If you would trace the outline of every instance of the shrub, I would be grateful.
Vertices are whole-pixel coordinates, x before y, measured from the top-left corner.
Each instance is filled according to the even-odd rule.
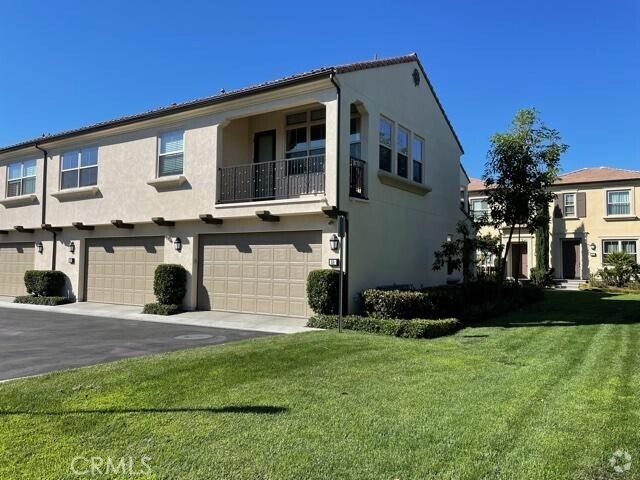
[[[68,298],[60,296],[39,296],[28,295],[24,296],[19,296],[14,298],[14,303],[29,304],[39,305],[54,306],[72,303],[72,300]]]
[[[392,319],[410,319],[428,316],[433,310],[433,306],[427,293],[419,291],[407,290],[391,290],[370,289],[362,291],[362,302],[363,308],[367,315],[379,318]]]
[[[343,317],[343,329],[394,336],[404,338],[434,338],[454,333],[462,327],[461,322],[455,318],[441,319],[415,319],[411,320],[393,319],[387,319],[352,315]],[[338,317],[335,315],[317,315],[309,319],[307,326],[313,328],[334,329],[338,328]]]
[[[186,277],[187,273],[185,269],[182,265],[174,264],[159,264],[156,268],[154,276],[154,293],[159,303],[166,305],[177,305],[182,304],[182,300],[186,292]]]
[[[307,279],[307,292],[309,305],[316,314],[336,314],[338,310],[339,280],[340,271],[328,269],[315,270],[310,272]]]
[[[62,290],[65,284],[66,276],[62,271],[38,270],[29,270],[25,272],[24,279],[25,286],[28,293],[34,296],[50,297],[58,295]]]
[[[553,276],[554,270],[553,268],[547,270],[547,269],[536,267],[530,270],[530,279],[533,284],[543,288],[549,287],[554,284]]]
[[[173,315],[181,312],[181,305],[173,304],[152,303],[144,304],[143,312],[142,313],[146,314],[165,315],[163,316]]]
[[[614,252],[607,254],[606,258],[604,271],[600,271],[604,281],[607,282],[613,282],[615,286],[622,287],[629,283],[636,273],[638,268],[633,256],[625,252]]]

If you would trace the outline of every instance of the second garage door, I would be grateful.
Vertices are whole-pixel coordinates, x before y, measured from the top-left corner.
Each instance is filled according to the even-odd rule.
[[[0,245],[0,295],[12,296],[27,295],[24,282],[24,277],[25,271],[34,269],[34,243],[4,243]]]
[[[198,297],[198,308],[253,313],[299,316],[307,316],[311,314],[306,298],[306,279],[309,271],[321,268],[321,231],[289,232],[209,235],[200,238],[200,277]]]
[[[135,238],[118,239],[114,238],[88,240],[87,251],[86,300],[94,302],[139,305],[156,301],[153,292],[153,281],[155,268],[164,261],[163,249],[164,237],[139,237]]]

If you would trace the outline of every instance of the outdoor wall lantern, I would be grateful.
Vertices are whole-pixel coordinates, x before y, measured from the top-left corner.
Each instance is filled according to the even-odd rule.
[[[596,244],[594,243],[592,243],[588,246],[590,246],[590,249],[595,251],[596,249]]]
[[[453,235],[451,234],[447,234],[447,241],[448,243],[452,242],[453,238]]]
[[[177,252],[181,252],[182,246],[182,242],[180,238],[178,237],[176,237],[173,243],[174,247],[174,248]]]
[[[334,251],[338,251],[339,245],[339,240],[337,236],[338,235],[333,234],[329,241],[331,250]]]
[[[39,254],[42,254],[43,252],[43,247],[44,249],[42,242],[36,242],[35,246]]]
[[[68,249],[71,254],[74,254],[75,252],[75,244],[72,240],[69,244]]]

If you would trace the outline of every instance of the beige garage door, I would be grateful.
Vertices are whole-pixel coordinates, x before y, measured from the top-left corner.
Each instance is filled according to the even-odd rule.
[[[34,269],[34,243],[4,243],[0,245],[0,295],[10,296],[27,295],[24,283],[24,275],[25,271]]]
[[[254,313],[299,316],[307,316],[311,314],[306,297],[306,279],[309,271],[321,268],[321,232],[277,232],[202,236],[200,243],[200,283],[198,295],[199,308]]]
[[[156,301],[153,292],[153,279],[156,266],[164,261],[163,251],[164,237],[140,237],[138,238],[116,239],[112,238],[89,240],[87,246],[87,278],[86,300],[92,302],[140,305]]]

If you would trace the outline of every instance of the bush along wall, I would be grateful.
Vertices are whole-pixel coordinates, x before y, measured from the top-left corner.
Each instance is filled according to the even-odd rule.
[[[409,320],[395,319],[388,319],[352,315],[343,317],[343,329],[408,338],[420,339],[425,338],[434,338],[454,333],[462,327],[462,323],[457,319],[453,318],[443,319],[413,319]],[[338,329],[338,315],[315,315],[308,320],[307,327],[329,329]]]
[[[186,290],[186,282],[187,274],[186,270],[182,265],[176,264],[161,264],[156,267],[154,274],[154,294],[159,302],[146,304],[143,309],[143,313],[147,314],[168,315],[172,315],[178,313],[182,310],[182,303]]]
[[[62,271],[36,270],[29,270],[25,272],[24,281],[26,289],[29,295],[19,296],[14,299],[14,303],[32,304],[52,306],[59,305],[72,302],[72,300],[60,295],[63,291],[67,277]]]
[[[310,272],[307,278],[307,293],[309,306],[317,314],[337,314],[338,310],[339,280],[340,271],[325,268],[320,270],[315,270]]]

